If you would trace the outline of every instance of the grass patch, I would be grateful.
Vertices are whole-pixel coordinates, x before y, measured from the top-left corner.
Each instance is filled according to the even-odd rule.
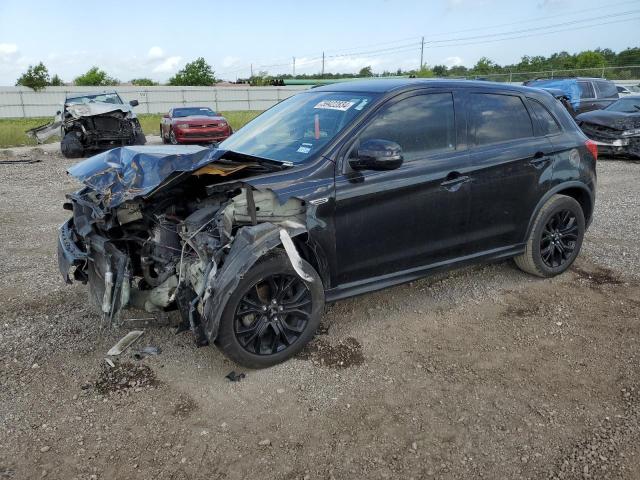
[[[0,148],[29,145],[37,145],[36,141],[25,134],[25,131],[45,124],[51,121],[53,117],[38,117],[34,118],[22,118],[0,119]],[[260,111],[232,111],[230,112],[221,112],[227,119],[235,132],[237,130],[261,113]],[[146,135],[158,135],[161,116],[161,114],[141,114],[138,117]],[[60,138],[54,137],[47,142],[58,142]]]

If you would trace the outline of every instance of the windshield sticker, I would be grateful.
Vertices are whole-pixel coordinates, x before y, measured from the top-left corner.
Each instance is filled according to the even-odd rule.
[[[361,111],[367,104],[368,103],[368,99],[363,99],[355,108],[355,110]]]
[[[298,149],[295,151],[298,153],[308,154],[311,150],[313,146],[313,144],[309,143],[302,143]]]
[[[326,109],[333,110],[346,111],[356,103],[351,101],[335,100],[323,100],[317,104],[314,108],[317,109]]]

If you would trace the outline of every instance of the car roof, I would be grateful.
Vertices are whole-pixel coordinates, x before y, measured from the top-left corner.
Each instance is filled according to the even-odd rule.
[[[349,92],[372,93],[387,93],[402,90],[409,90],[417,88],[475,88],[479,88],[497,90],[510,90],[531,93],[536,93],[540,91],[539,89],[497,82],[456,79],[375,79],[371,80],[358,80],[335,83],[314,88],[308,91],[317,92],[317,91],[330,92]]]

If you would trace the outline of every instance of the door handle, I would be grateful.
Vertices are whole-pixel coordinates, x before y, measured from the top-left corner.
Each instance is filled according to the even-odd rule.
[[[462,175],[460,172],[454,171],[448,174],[444,181],[442,181],[440,185],[444,188],[454,190],[453,186],[454,187],[460,186],[462,184],[470,180],[470,177],[466,175]]]
[[[529,164],[537,168],[539,168],[551,161],[551,158],[541,151],[537,151],[533,156],[533,157],[529,162]]]

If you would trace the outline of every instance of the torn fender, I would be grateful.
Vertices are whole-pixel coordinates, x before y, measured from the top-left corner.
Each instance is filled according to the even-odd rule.
[[[307,231],[304,225],[292,222],[286,222],[280,226],[272,223],[262,223],[252,226],[247,226],[239,229],[223,266],[207,286],[207,299],[203,307],[204,327],[204,333],[210,342],[214,341],[217,336],[222,313],[231,295],[236,289],[244,276],[259,259],[282,243],[281,236],[281,230],[285,230],[289,237],[294,237]],[[303,271],[303,263],[298,261],[288,252],[289,257],[296,271],[301,270],[303,279],[312,278],[309,273]]]

